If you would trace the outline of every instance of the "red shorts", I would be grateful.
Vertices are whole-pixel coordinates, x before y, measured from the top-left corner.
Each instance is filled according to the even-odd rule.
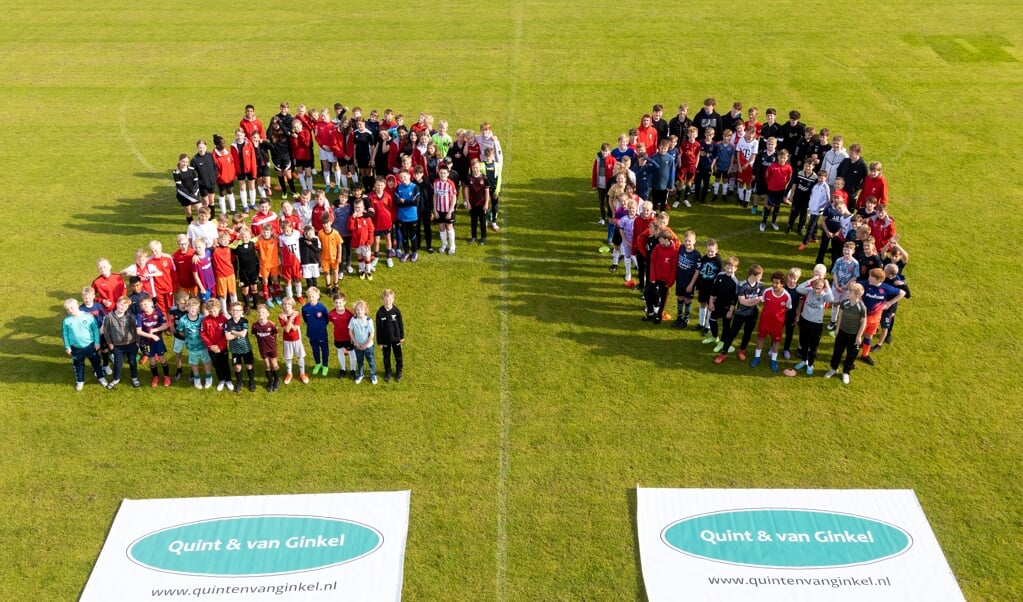
[[[758,331],[758,339],[764,339],[769,338],[775,343],[781,342],[784,329],[784,323],[771,320],[761,320]]]
[[[739,183],[747,185],[751,185],[753,181],[753,173],[752,166],[748,166],[746,169],[740,168],[737,173],[736,178]]]
[[[286,280],[295,281],[301,281],[301,265],[297,263],[283,263],[281,271],[281,277]]]
[[[677,173],[677,179],[682,182],[687,182],[692,181],[695,177],[696,170],[696,166],[689,167],[685,166],[680,167]]]
[[[874,314],[868,315],[866,319],[866,325],[863,334],[864,339],[871,337],[876,333],[882,319],[883,312],[877,312]]]

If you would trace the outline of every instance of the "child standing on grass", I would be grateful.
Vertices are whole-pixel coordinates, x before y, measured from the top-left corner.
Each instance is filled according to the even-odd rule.
[[[131,301],[127,296],[121,296],[116,302],[114,309],[104,317],[102,329],[113,357],[113,373],[112,380],[107,384],[107,389],[113,389],[120,381],[124,360],[128,361],[132,386],[137,389],[140,385],[136,355],[138,351],[137,338],[138,340],[136,317],[129,312]]]
[[[239,230],[240,240],[232,250],[232,257],[237,266],[237,281],[241,288],[242,300],[246,311],[255,306],[255,296],[260,284],[260,271],[259,256],[249,228],[244,225]]]
[[[798,248],[799,251],[804,251],[811,243],[818,242],[817,233],[818,223],[831,198],[831,190],[827,180],[827,174],[823,169],[818,174],[816,183],[812,188],[807,210],[809,215],[809,219],[806,230],[801,243]]]
[[[283,384],[288,385],[293,379],[293,360],[297,359],[300,380],[304,384],[308,384],[309,378],[305,372],[305,351],[300,334],[302,316],[295,309],[295,298],[287,297],[282,300],[282,310],[278,318],[283,341],[283,351],[286,367],[286,373]],[[317,290],[318,299],[318,289],[312,287],[308,293],[311,301],[313,297],[312,291]]]
[[[765,182],[767,194],[767,199],[762,218],[762,222],[759,228],[761,232],[765,231],[769,213],[771,220],[771,225],[774,230],[779,230],[777,219],[780,208],[784,200],[792,178],[792,167],[788,164],[789,152],[785,150],[780,150],[777,161],[768,166],[765,173]]]
[[[283,221],[283,227],[282,232],[278,237],[281,255],[281,278],[285,284],[285,296],[296,297],[300,300],[302,299],[302,269],[300,255],[300,241],[302,237],[290,221]]]
[[[62,325],[62,333],[65,351],[72,359],[76,382],[75,387],[78,392],[84,388],[85,372],[85,360],[88,359],[99,383],[104,386],[108,386],[98,355],[100,347],[100,331],[95,319],[90,315],[81,311],[77,300],[70,298],[64,301],[64,307],[68,315],[64,319]]]
[[[145,343],[146,355],[153,377],[151,387],[156,387],[160,384],[159,369],[163,369],[163,387],[171,386],[170,368],[165,356],[167,351],[161,334],[169,327],[162,312],[154,306],[152,298],[144,296],[139,302],[141,313],[137,316],[138,324],[137,331],[140,341]]]
[[[221,304],[222,314],[226,315],[228,307],[237,300],[237,282],[233,259],[233,251],[231,247],[231,237],[229,233],[223,232],[219,234],[218,246],[213,249],[212,258],[212,263],[215,280],[216,294]]]
[[[327,329],[329,321],[329,313],[327,307],[320,303],[321,292],[317,287],[312,287],[307,292],[309,301],[301,308],[301,316],[307,327],[307,334],[313,354],[314,362],[313,375],[320,373],[324,376],[328,376],[329,356]]]
[[[277,341],[278,337],[278,328],[269,318],[269,309],[266,304],[262,304],[257,307],[257,320],[252,326],[252,331],[256,338],[260,355],[264,363],[267,380],[266,391],[271,392],[278,390],[279,386]]]
[[[361,383],[364,377],[364,362],[367,362],[370,374],[371,384],[377,384],[374,344],[374,322],[369,318],[367,303],[363,300],[358,300],[354,306],[354,315],[349,324],[350,337],[355,350],[358,366],[355,384]]]
[[[229,390],[234,390],[231,375],[228,352],[228,342],[225,335],[227,317],[221,312],[222,306],[219,300],[209,300],[204,307],[207,313],[202,322],[201,331],[202,340],[208,350],[211,362],[217,377],[217,391],[223,391],[225,387]]]
[[[842,257],[835,261],[832,268],[834,294],[836,301],[844,301],[847,297],[847,287],[856,280],[859,275],[859,265],[854,256],[856,242],[850,241],[844,244],[842,250]],[[832,318],[827,330],[834,331],[838,318],[838,303],[832,306]]]
[[[689,230],[684,233],[682,243],[678,250],[677,257],[676,287],[677,305],[677,317],[672,327],[684,329],[688,326],[690,313],[695,290],[700,277],[701,253],[695,249],[696,239],[696,234],[694,230]],[[705,312],[701,309],[699,316],[702,322]]]
[[[199,297],[202,302],[208,301],[212,296],[215,291],[216,284],[216,280],[213,268],[212,255],[207,248],[207,244],[204,238],[199,237],[193,241],[195,248],[195,253],[193,257],[193,270],[195,279],[199,286]]]
[[[169,309],[165,315],[167,322],[167,330],[170,334],[172,339],[172,346],[171,351],[174,358],[175,370],[174,381],[180,380],[182,373],[182,363],[184,358],[185,344],[185,340],[184,333],[177,330],[176,326],[179,320],[187,314],[187,302],[190,295],[180,290],[175,296],[175,301],[173,306]]]
[[[867,311],[866,326],[862,333],[863,337],[860,358],[866,365],[874,366],[874,360],[869,354],[871,350],[871,338],[877,331],[880,325],[883,314],[905,297],[907,291],[887,283],[884,270],[876,267],[869,272],[866,284],[863,285],[864,291],[862,298]]]
[[[349,219],[348,227],[352,234],[352,243],[353,251],[358,260],[359,277],[364,280],[373,278],[372,255],[371,247],[374,236],[374,226],[373,219],[366,214],[363,200],[356,200],[354,206],[353,214]]]
[[[184,334],[189,363],[195,388],[200,389],[213,387],[213,372],[211,359],[208,351],[202,339],[202,325],[204,318],[200,312],[200,301],[192,296],[187,303],[187,314],[181,318],[176,326],[177,330]],[[199,367],[200,363],[204,367],[205,384],[200,376]]]
[[[279,293],[277,280],[280,268],[280,261],[279,242],[271,228],[263,228],[262,234],[255,242],[255,249],[258,257],[259,267],[259,276],[262,286],[262,295],[267,307],[273,307],[273,293]]]
[[[617,219],[617,230],[619,231],[621,240],[620,249],[621,256],[625,262],[625,275],[624,286],[627,288],[635,288],[636,282],[632,280],[632,269],[633,265],[639,267],[633,254],[633,248],[634,228],[637,217],[637,205],[634,200],[630,199],[625,202],[626,214]],[[613,268],[612,272],[616,270],[617,260]]]
[[[675,283],[677,274],[678,252],[679,245],[670,230],[664,229],[656,235],[657,245],[650,251],[649,262],[649,276],[647,286],[645,290],[646,311],[643,321],[652,321],[655,325],[661,323],[668,292]]]
[[[707,337],[710,333],[711,308],[709,306],[709,301],[712,294],[712,288],[716,278],[723,270],[722,261],[718,254],[718,245],[715,239],[707,239],[705,254],[701,257],[698,267],[699,276],[696,282],[697,300],[699,304],[698,323],[697,328],[702,330],[703,337]],[[718,336],[715,331],[714,336]]]
[[[848,287],[847,298],[839,303],[837,319],[837,332],[832,356],[830,362],[830,368],[825,374],[825,378],[830,378],[838,372],[840,362],[845,355],[841,376],[843,384],[850,384],[850,373],[854,368],[858,348],[862,343],[867,321],[867,309],[861,300],[864,292],[863,286],[858,283],[854,282]]]
[[[782,339],[787,310],[793,306],[791,297],[785,288],[786,273],[776,270],[771,277],[771,288],[766,290],[762,296],[764,308],[761,315],[754,358],[750,361],[750,367],[754,368],[759,364],[764,343],[768,337],[772,341],[769,353],[771,372],[778,372],[779,368],[777,360],[780,343]]]
[[[805,368],[807,377],[813,375],[818,348],[823,331],[823,322],[827,305],[833,302],[833,295],[825,275],[815,271],[813,278],[797,287],[798,292],[803,295],[803,301],[799,319],[799,343],[798,353],[800,360],[794,368],[798,370]]]
[[[737,302],[736,309],[733,315],[731,327],[727,333],[722,337],[722,349],[729,349],[740,329],[743,331],[741,342],[737,350],[737,356],[741,362],[746,360],[745,348],[749,344],[752,334],[753,328],[756,323],[759,311],[758,306],[764,302],[765,286],[760,282],[764,271],[759,264],[752,264],[749,269],[747,279],[739,283],[736,290]],[[722,352],[715,358],[714,362],[720,365],[727,357],[727,352]]]
[[[96,302],[95,291],[91,286],[83,287],[82,294],[82,304],[79,306],[80,310],[91,316],[97,324],[97,327],[101,327],[104,318],[107,312],[100,303]],[[113,371],[110,365],[110,351],[108,350],[106,341],[101,330],[100,333],[100,347],[98,353],[106,375],[111,375]]]
[[[231,307],[231,315],[225,325],[225,337],[228,342],[228,349],[231,354],[235,373],[237,377],[237,383],[234,389],[235,393],[240,393],[243,387],[242,368],[245,367],[248,380],[248,388],[250,392],[255,392],[254,367],[254,360],[251,343],[248,336],[249,332],[249,323],[243,314],[244,307],[242,303],[236,301]]]
[[[798,289],[799,280],[802,273],[801,269],[797,267],[793,267],[788,271],[785,288],[791,298],[791,304],[786,313],[785,318],[785,334],[782,348],[784,359],[788,360],[791,356],[791,346],[795,328],[797,322],[803,295]]]
[[[712,352],[717,353],[724,349],[724,345],[719,336],[718,321],[722,321],[722,328],[721,333],[727,333],[731,328],[731,321],[736,305],[738,282],[734,275],[739,263],[739,258],[732,256],[725,261],[721,272],[716,275],[708,289],[709,295],[707,311],[708,315],[708,326],[704,333],[705,337],[702,341],[703,344],[716,344]],[[735,348],[730,346],[724,353],[731,353]]]
[[[402,346],[405,337],[403,319],[401,312],[394,304],[395,295],[392,289],[385,289],[382,294],[382,305],[376,313],[376,321],[377,341],[383,352],[384,374],[383,378],[386,383],[390,380],[392,372],[391,356],[393,351],[395,361],[395,381],[400,383],[403,379],[403,353]]]
[[[356,372],[356,360],[349,327],[353,314],[345,307],[346,301],[345,295],[339,292],[333,296],[333,308],[328,315],[328,319],[333,327],[333,339],[340,367],[338,379],[342,380],[349,376],[349,371],[346,367],[345,357],[349,356],[350,373],[354,381]]]
[[[456,248],[456,242],[454,226],[455,208],[458,192],[454,183],[449,179],[450,171],[446,165],[440,165],[438,169],[438,177],[433,183],[433,217],[438,226],[441,242],[440,253],[455,254]]]

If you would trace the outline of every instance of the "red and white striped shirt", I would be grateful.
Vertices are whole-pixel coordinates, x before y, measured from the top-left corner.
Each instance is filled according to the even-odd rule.
[[[447,213],[453,211],[455,208],[457,197],[457,191],[453,182],[449,179],[438,179],[433,182],[434,196],[434,204],[435,210],[439,213]]]

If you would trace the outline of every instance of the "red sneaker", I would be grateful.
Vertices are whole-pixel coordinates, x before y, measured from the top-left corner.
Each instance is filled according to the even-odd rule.
[[[803,251],[807,248],[807,244],[803,243],[798,246],[798,251]]]
[[[661,317],[662,319],[662,321],[666,321],[671,320],[672,316],[671,315],[666,313],[662,313]]]
[[[153,379],[151,383],[151,387],[155,387],[154,388],[158,386],[160,381],[160,377],[156,375]]]
[[[714,363],[719,364],[723,363],[727,357],[727,354],[721,353],[723,354],[719,354],[714,360]]]
[[[746,360],[746,355],[744,350],[740,348],[737,352],[737,356],[739,360],[744,361]]]
[[[623,285],[627,288],[632,289],[636,287],[636,282],[632,280],[626,280]]]
[[[163,379],[163,386],[166,387],[170,387],[171,385],[171,380],[170,376],[164,376]]]

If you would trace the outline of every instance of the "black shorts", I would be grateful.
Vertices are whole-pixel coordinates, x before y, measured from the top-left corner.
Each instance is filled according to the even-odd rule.
[[[216,185],[215,184],[211,187],[204,184],[200,182],[199,187],[199,192],[200,198],[214,193]]]
[[[612,235],[612,244],[616,246],[622,244],[623,241],[621,233],[621,230],[616,227]]]
[[[713,281],[708,279],[698,278],[696,284],[697,299],[699,303],[704,304],[708,303],[710,298]]]
[[[345,349],[350,351],[354,349],[354,344],[349,340],[345,341],[341,341],[335,340],[334,343],[334,347],[337,349]]]
[[[258,269],[254,270],[247,269],[245,270],[239,270],[237,274],[237,280],[240,287],[247,287],[258,286],[260,282]]]
[[[225,184],[218,184],[217,186],[218,194],[222,195],[229,193],[233,193],[233,190],[235,181]]]
[[[257,178],[270,177],[270,169],[269,165],[264,165],[257,168]]]
[[[693,275],[690,274],[689,278],[676,279],[676,296],[684,298],[692,299],[698,288],[698,284],[694,284],[694,291],[686,293],[686,288]],[[697,278],[697,283],[699,282],[699,278]]]
[[[290,157],[284,157],[280,159],[273,161],[273,166],[276,171],[282,173],[291,169],[292,163]]]
[[[885,329],[890,329],[893,324],[895,316],[895,311],[887,310],[882,313],[880,324],[880,328]]]
[[[450,224],[454,223],[454,210],[449,212],[443,213],[438,212],[437,217],[434,221],[439,224]]]
[[[248,173],[243,173],[238,175],[237,180],[240,181],[254,181],[255,178],[250,174]]]
[[[232,358],[232,364],[236,366],[247,365],[252,365],[254,362],[254,358],[253,354],[250,350],[249,352],[239,354],[233,353],[231,354]]]
[[[342,167],[347,167],[354,166],[354,164],[353,160],[349,158],[345,159],[338,158],[337,160],[337,164]]]
[[[387,235],[392,231],[388,229],[382,229],[380,230],[375,230],[374,232],[374,236],[378,237],[382,237]]]
[[[296,159],[294,162],[296,169],[311,169],[313,166],[313,159]]]
[[[761,195],[767,195],[767,185],[764,176],[758,175],[755,180],[754,189],[754,194]]]
[[[182,207],[187,207],[195,205],[199,205],[202,201],[199,199],[191,199],[180,196],[176,196],[177,200]]]
[[[360,168],[369,168],[370,166],[371,157],[367,154],[366,155],[356,154],[356,162]]]

